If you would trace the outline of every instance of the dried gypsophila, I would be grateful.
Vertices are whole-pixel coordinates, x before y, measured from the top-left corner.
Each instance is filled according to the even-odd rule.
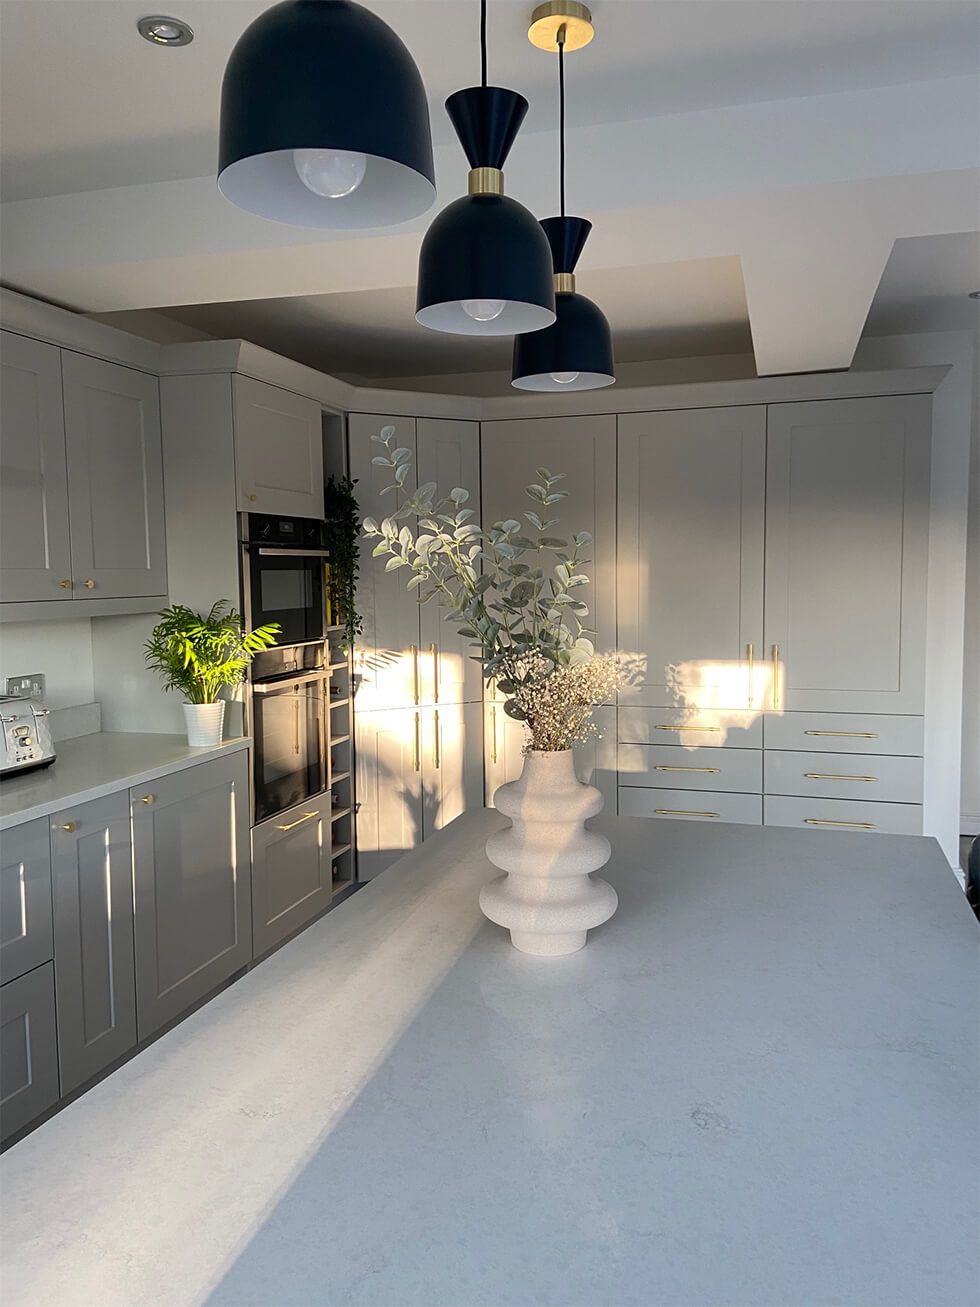
[[[595,707],[609,700],[624,683],[626,678],[620,657],[616,653],[599,654],[573,665],[559,665],[539,676],[533,676],[518,687],[512,697],[523,716],[530,735],[523,751],[553,752],[565,750],[598,734],[598,730],[591,718]]]

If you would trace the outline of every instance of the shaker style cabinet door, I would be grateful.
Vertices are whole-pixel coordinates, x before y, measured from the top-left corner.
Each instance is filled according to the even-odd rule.
[[[765,667],[762,647],[765,465],[765,408],[746,407],[622,415],[619,420],[619,531],[618,584],[619,648],[637,656],[640,681],[624,701],[648,706],[762,710]]]
[[[133,946],[132,854],[128,803],[125,791],[63,811],[51,819],[51,847],[53,884],[58,1034],[62,1094],[68,1094],[133,1047],[137,1041]]]
[[[80,600],[165,595],[167,587],[159,384],[157,378],[126,367],[65,351],[63,355],[64,394],[74,597]]]
[[[0,980],[4,983],[51,959],[53,954],[51,875],[49,823],[46,817],[6,830],[0,839]]]
[[[247,752],[243,751],[177,772],[129,792],[134,843],[136,976],[140,1039],[145,1039],[201,999],[252,959]]]
[[[469,642],[457,634],[457,627],[446,620],[446,610],[432,600],[420,607],[421,701],[434,704],[457,704],[482,700],[482,678],[480,664],[472,659],[473,650]],[[479,424],[471,421],[421,418],[417,420],[418,480],[420,484],[436,482],[439,496],[446,496],[456,486],[467,490],[470,497],[462,507],[472,510],[474,522],[480,522],[480,457]],[[408,573],[403,569],[394,575],[404,583]]]
[[[6,1139],[56,1103],[59,1097],[59,1083],[55,1009],[53,965],[49,962],[0,988],[0,1138]]]
[[[326,794],[284,812],[252,830],[252,899],[253,953],[259,957],[328,906],[332,896],[331,829],[330,795]]]
[[[420,608],[416,592],[407,590],[408,568],[386,571],[387,557],[371,557],[373,545],[370,538],[363,540],[357,591],[357,609],[363,620],[363,629],[354,653],[358,712],[420,704],[422,700],[422,656],[420,648]],[[384,456],[384,448],[371,438],[387,425],[395,427],[395,445],[410,450],[413,462],[405,487],[410,492],[417,488],[416,419],[352,413],[349,418],[350,475],[356,482],[354,491],[362,518],[371,517],[378,521],[391,514],[399,504],[396,492],[380,493],[391,481],[391,470],[373,465],[372,458]]]
[[[356,716],[356,790],[359,807],[356,825],[358,858],[358,880],[370,880],[419,844],[423,838],[422,792],[423,709],[410,708],[360,712]]]
[[[768,435],[765,653],[778,674],[767,709],[919,714],[923,711],[930,450],[931,396],[917,395],[770,405]]]
[[[0,601],[70,600],[72,596],[68,508],[68,491],[60,351],[56,347],[3,331],[0,335],[0,424],[3,433],[0,448]]]
[[[236,375],[232,378],[235,439],[235,454],[239,510],[319,519],[323,518],[322,410],[316,401],[248,377]]]
[[[470,704],[441,704],[425,709],[422,718],[422,788],[423,838],[427,838],[466,811],[483,807],[483,704],[479,702]]]

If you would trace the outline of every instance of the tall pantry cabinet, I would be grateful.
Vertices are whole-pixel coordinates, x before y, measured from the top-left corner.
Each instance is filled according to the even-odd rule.
[[[362,553],[357,597],[364,628],[355,653],[355,722],[358,813],[358,878],[368,880],[468,808],[482,806],[482,680],[479,665],[435,602],[423,605],[407,588],[404,570],[385,571],[386,558],[374,559],[367,548]],[[470,491],[473,509],[479,509],[479,424],[460,420],[351,414],[348,427],[351,471],[362,516],[380,519],[394,511],[395,493],[381,494],[390,472],[371,463],[385,450],[371,438],[387,426],[394,426],[396,444],[412,453],[412,467],[406,490],[433,480],[443,496],[458,485]]]

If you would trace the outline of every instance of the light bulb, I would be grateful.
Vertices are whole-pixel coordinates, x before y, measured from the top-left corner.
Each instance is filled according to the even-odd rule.
[[[476,321],[490,321],[499,317],[505,308],[506,301],[495,299],[472,299],[462,301],[462,306],[466,314]]]
[[[363,153],[340,150],[306,149],[295,149],[293,153],[295,170],[303,183],[312,193],[325,198],[342,198],[352,193],[363,181],[367,166],[367,158]]]
[[[550,378],[555,382],[561,385],[570,384],[579,378],[580,374],[578,371],[568,371],[564,372],[554,372],[550,374]]]

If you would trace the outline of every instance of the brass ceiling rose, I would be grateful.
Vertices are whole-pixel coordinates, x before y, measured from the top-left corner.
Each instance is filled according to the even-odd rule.
[[[593,39],[594,31],[591,12],[586,5],[574,0],[548,0],[533,10],[528,35],[530,42],[539,49],[554,53],[559,49],[558,36],[561,27],[565,29],[564,50],[570,53],[585,46]]]

